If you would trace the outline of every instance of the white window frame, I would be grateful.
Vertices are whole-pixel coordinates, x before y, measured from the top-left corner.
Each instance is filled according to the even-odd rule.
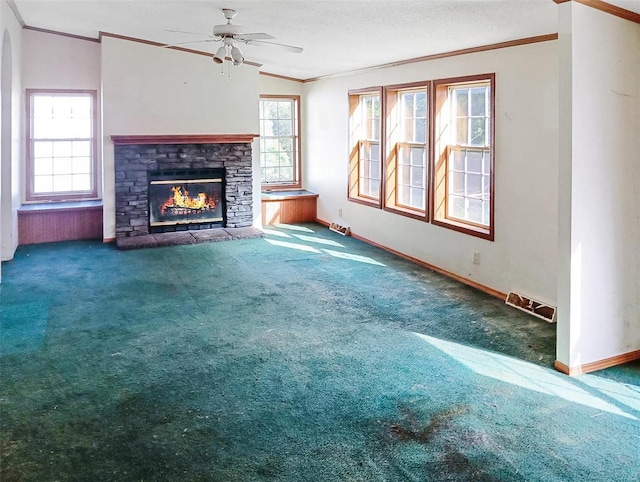
[[[263,190],[270,190],[300,188],[301,184],[300,132],[300,96],[268,95],[260,95],[260,150],[261,184]],[[279,143],[284,139],[288,140],[291,144],[292,150],[288,152],[292,159],[292,165],[278,166],[277,169],[283,167],[292,169],[292,177],[288,179],[268,180],[265,179],[265,170],[277,167],[267,166],[267,158],[266,145],[275,141]],[[268,118],[264,116],[264,104],[267,102],[285,102],[291,104],[292,119],[286,119],[291,121],[291,135],[268,135],[264,122],[269,122],[277,119]]]
[[[96,90],[27,89],[26,93],[27,111],[27,157],[26,202],[70,201],[92,199],[98,199],[98,167],[97,144],[97,94]],[[89,131],[90,135],[82,137],[68,137],[57,135],[45,136],[36,136],[37,120],[33,114],[34,102],[37,97],[64,98],[82,97],[90,99]],[[52,146],[51,156],[52,170],[47,176],[52,178],[52,187],[56,176],[70,176],[79,175],[71,170],[64,169],[56,173],[56,158],[60,167],[63,161],[73,165],[74,154],[62,157],[55,154],[55,144],[59,145],[80,142],[89,142],[89,171],[81,174],[89,176],[89,189],[63,190],[54,189],[36,191],[36,160],[42,158],[36,158],[36,143],[50,142]],[[56,118],[52,112],[52,123],[73,119],[73,113],[70,117]]]

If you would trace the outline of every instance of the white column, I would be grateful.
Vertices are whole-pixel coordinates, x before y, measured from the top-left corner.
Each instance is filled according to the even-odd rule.
[[[559,113],[560,119],[559,164],[559,220],[558,327],[557,360],[572,369],[629,353],[640,349],[640,285],[638,281],[640,266],[640,114],[640,25],[575,2],[559,4]]]

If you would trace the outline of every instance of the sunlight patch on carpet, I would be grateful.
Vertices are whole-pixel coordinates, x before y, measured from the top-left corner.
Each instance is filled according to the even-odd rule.
[[[297,225],[279,224],[275,224],[275,226],[281,229],[284,229],[303,232],[314,233],[314,231],[313,230],[303,226]]]
[[[303,241],[322,244],[327,245],[344,248],[344,245],[337,242],[329,239],[325,239],[313,236],[304,235],[296,234],[292,235],[296,237]]]
[[[320,254],[320,251],[312,247],[306,245],[277,240],[265,239],[266,242],[273,245],[287,248],[292,249]]]
[[[578,403],[591,408],[636,420],[638,419],[615,404],[624,400],[624,405],[635,410],[640,410],[640,395],[617,383],[601,380],[596,384],[589,386],[582,379],[576,380],[548,369],[517,359],[452,342],[442,340],[418,333],[413,333],[418,337],[438,349],[442,351],[477,374],[490,377],[497,380],[541,393],[561,398],[573,403]],[[616,392],[619,396],[621,391],[625,391],[624,398],[618,396],[616,401],[611,393]]]
[[[380,266],[385,266],[385,265],[369,257],[365,256],[357,255],[349,253],[336,251],[327,249],[323,249],[323,251],[332,256],[343,259],[369,264]]]
[[[264,234],[272,235],[274,236],[288,238],[292,238],[289,234],[274,230],[266,228],[263,228],[262,230]]]

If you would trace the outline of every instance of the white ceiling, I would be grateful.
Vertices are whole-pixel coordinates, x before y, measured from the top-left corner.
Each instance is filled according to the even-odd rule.
[[[205,39],[215,25],[226,23],[221,8],[232,8],[238,11],[233,23],[247,27],[248,32],[266,32],[277,38],[273,41],[305,48],[302,53],[296,54],[268,46],[241,46],[246,59],[262,64],[261,71],[300,79],[315,78],[433,54],[557,32],[557,5],[551,0],[425,0],[417,1],[395,0],[79,0],[14,0],[19,12],[26,26],[97,38],[100,31],[168,44]],[[220,46],[217,42],[186,44],[190,49],[213,53]],[[608,0],[613,4],[640,13],[640,0]],[[166,31],[177,30],[201,35]]]

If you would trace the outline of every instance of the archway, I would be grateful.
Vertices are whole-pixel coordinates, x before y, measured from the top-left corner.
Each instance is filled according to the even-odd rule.
[[[12,259],[14,251],[14,236],[18,234],[14,233],[12,178],[12,67],[11,41],[9,32],[5,30],[2,41],[2,52],[0,72],[0,258],[3,260]]]

